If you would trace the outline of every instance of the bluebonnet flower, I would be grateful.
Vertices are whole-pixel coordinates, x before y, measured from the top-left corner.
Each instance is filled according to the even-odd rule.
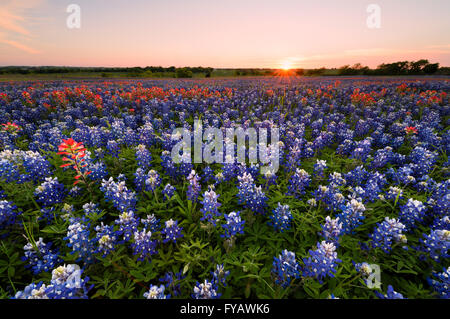
[[[0,151],[0,177],[4,179],[8,182],[16,181],[17,183],[21,183],[29,181],[40,182],[42,181],[51,174],[51,165],[39,152],[15,150],[13,151],[9,150]]]
[[[367,262],[358,263],[354,263],[353,261],[353,263],[355,267],[356,271],[365,277],[369,276],[372,272],[372,268],[370,266]]]
[[[342,193],[336,191],[334,192],[330,192],[330,195],[333,195],[327,198],[325,202],[327,205],[327,207],[325,207],[329,210],[337,210],[341,205],[341,204],[345,202],[345,199]]]
[[[88,202],[90,203],[85,203],[82,207],[82,208],[84,212],[87,216],[92,215],[99,215],[101,212],[101,208],[100,210],[99,205],[92,202]]]
[[[422,221],[426,211],[425,205],[420,201],[409,198],[407,203],[400,207],[400,211],[399,218],[400,222],[405,225],[406,229],[410,230],[415,227],[415,224]]]
[[[430,234],[423,234],[424,239],[420,239],[421,246],[422,244],[421,250],[429,254],[430,258],[438,262],[442,259],[445,259],[449,257],[448,251],[450,248],[450,231],[443,229],[438,229],[434,230],[431,230]]]
[[[273,226],[275,230],[277,230],[283,232],[290,229],[291,227],[291,222],[293,218],[292,214],[291,213],[289,205],[281,205],[281,203],[278,203],[278,206],[271,212],[274,213],[270,216],[271,222],[269,222],[269,225]]]
[[[423,175],[417,182],[414,186],[420,192],[431,192],[434,188],[436,184],[436,181],[427,175]]]
[[[225,219],[226,223],[222,225],[223,230],[224,228],[225,233],[221,236],[223,237],[230,238],[237,235],[238,234],[243,234],[244,225],[245,221],[244,222],[241,218],[239,210],[238,212],[232,212],[228,214],[224,214]]]
[[[172,292],[173,296],[179,296],[181,293],[179,281],[185,278],[185,276],[183,276],[181,271],[175,274],[172,272],[166,272],[164,276],[158,280],[163,283],[164,283],[168,290]]]
[[[231,180],[237,176],[238,171],[234,162],[233,164],[234,159],[229,155],[228,154],[225,158],[225,162],[223,165],[222,175],[223,174],[224,181],[228,181]]]
[[[344,176],[345,179],[348,183],[349,184],[353,186],[361,186],[366,179],[368,175],[368,173],[366,169],[362,166],[359,166],[354,169],[350,171],[346,174]]]
[[[377,227],[375,228],[374,233],[369,236],[372,240],[372,244],[374,248],[380,247],[385,253],[389,253],[392,248],[392,244],[396,242],[406,243],[406,236],[402,234],[403,230],[405,229],[405,225],[401,223],[398,219],[391,219],[385,216],[385,220],[381,223],[377,223]]]
[[[432,226],[431,224],[431,229],[436,229],[449,230],[450,232],[450,216],[445,216],[441,218],[439,218],[439,217],[434,220]]]
[[[155,285],[150,285],[150,287],[149,291],[144,293],[144,298],[149,299],[169,299],[170,297],[170,295],[164,295],[165,286],[164,285],[160,285],[159,287]]]
[[[293,279],[300,278],[300,266],[296,260],[295,253],[287,250],[283,250],[281,254],[277,257],[274,257],[273,266],[271,272],[275,279],[275,283],[284,287],[288,287]]]
[[[29,151],[25,151],[27,152],[22,152],[22,165],[28,174],[27,178],[35,182],[45,180],[43,179],[51,174],[51,165],[42,155],[37,152]]]
[[[197,173],[193,169],[187,178],[189,182],[187,193],[187,198],[193,202],[197,201],[197,199],[201,191],[200,178]]]
[[[17,211],[17,206],[15,206],[12,202],[5,200],[1,200],[0,203],[0,229],[3,229],[7,227],[15,224],[17,216],[21,214],[21,213]]]
[[[211,190],[205,192],[203,195],[203,201],[202,199],[201,203],[203,206],[200,211],[203,213],[201,220],[206,220],[215,226],[218,219],[216,218],[220,216],[218,209],[221,205],[218,201],[218,197],[220,196],[216,194],[213,189],[209,189]]]
[[[294,174],[290,177],[288,187],[288,194],[300,199],[303,194],[305,193],[305,189],[310,185],[311,180],[310,176],[305,170],[297,168]]]
[[[293,171],[296,169],[300,162],[302,155],[302,141],[296,139],[296,141],[294,141],[294,145],[290,146],[289,147],[286,165],[286,169],[288,172]]]
[[[320,160],[318,158],[316,164],[314,164],[314,174],[320,177],[323,177],[324,171],[327,167],[326,160]]]
[[[272,170],[267,170],[263,176],[263,177],[266,181],[265,185],[265,189],[269,189],[267,188],[271,185],[276,185],[277,181],[277,177],[276,173]]]
[[[158,173],[154,170],[150,170],[145,178],[145,187],[146,191],[152,192],[160,185],[161,181],[161,179]]]
[[[101,180],[105,179],[108,175],[108,172],[106,166],[103,162],[99,161],[95,163],[93,163],[87,166],[87,171],[88,169],[91,173],[87,176],[91,179],[94,180]]]
[[[47,294],[50,299],[88,299],[87,295],[88,291],[92,288],[92,286],[88,287],[86,286],[88,281],[89,281],[89,277],[81,278],[83,272],[77,264],[73,264],[56,267],[52,272],[52,278],[50,282],[51,285],[47,286]]]
[[[337,215],[337,216],[342,224],[342,234],[352,234],[354,229],[360,225],[365,218],[364,213],[366,209],[363,203],[355,199],[351,199],[345,206],[341,206],[342,212]]]
[[[427,279],[429,283],[438,294],[439,297],[443,299],[450,299],[450,267],[446,268],[448,269],[443,268],[443,272],[439,273],[434,272],[432,273],[433,277]]]
[[[160,220],[156,218],[154,214],[149,214],[151,215],[146,215],[148,216],[144,219],[141,219],[141,223],[143,224],[145,228],[153,232],[159,230],[159,222]]]
[[[344,155],[348,155],[352,152],[355,143],[351,140],[350,139],[346,139],[337,147],[336,152],[338,154]]]
[[[433,191],[431,198],[428,203],[431,207],[435,216],[444,216],[449,215],[450,209],[450,179],[443,182],[437,184]]]
[[[193,290],[192,298],[197,299],[216,299],[220,297],[220,295],[217,291],[217,286],[212,282],[208,282],[210,281],[206,280],[202,283],[196,282],[196,284]]]
[[[312,142],[307,142],[304,147],[303,154],[304,157],[309,158],[314,156],[315,152],[314,153],[314,148],[319,149],[323,148],[324,145],[325,147],[325,143],[322,142],[321,139],[321,138],[314,141],[314,145]]]
[[[120,211],[124,211],[129,209],[134,210],[137,200],[136,193],[128,189],[124,181],[118,182],[119,183],[114,182],[113,178],[111,176],[109,180],[102,180],[102,184],[100,190],[104,192],[106,201],[111,201],[116,209]]]
[[[104,150],[101,148],[97,148],[99,149],[95,149],[95,157],[98,159],[103,159],[105,154],[104,155]]]
[[[261,186],[257,187],[254,183],[254,180],[251,174],[244,172],[242,176],[238,176],[238,182],[239,180],[238,189],[238,197],[239,203],[244,205],[245,208],[249,209],[254,212],[260,213],[264,213],[265,208],[267,205],[267,198],[265,194],[262,190]]]
[[[334,173],[330,174],[328,179],[329,183],[329,187],[335,189],[346,184],[346,182],[345,178],[343,178],[341,173],[336,172],[332,172]]]
[[[24,261],[28,261],[28,265],[26,267],[31,269],[35,275],[43,272],[47,272],[54,268],[61,260],[58,256],[58,250],[51,250],[52,242],[45,244],[42,237],[40,237],[38,241],[33,244],[29,242],[24,246],[25,256],[21,258]]]
[[[65,220],[71,219],[69,218],[73,216],[74,209],[73,205],[70,205],[66,203],[64,203],[62,209],[61,207],[61,212],[64,213],[60,216]]]
[[[176,244],[176,240],[184,236],[181,232],[183,228],[178,226],[178,221],[175,221],[171,219],[165,222],[165,227],[161,232],[161,234],[165,236],[165,239],[162,241],[165,243],[172,241]]]
[[[304,265],[304,272],[306,276],[311,277],[317,278],[321,282],[327,276],[333,277],[337,270],[337,263],[340,263],[341,261],[337,256],[336,247],[334,243],[330,242],[323,241],[317,243],[317,249],[313,250],[309,250],[310,257],[303,259]]]
[[[260,169],[259,164],[257,164],[251,163],[249,168],[244,165],[247,171],[251,174],[254,179],[257,179],[258,174],[259,176]]]
[[[203,170],[201,178],[203,182],[208,183],[214,180],[214,173],[210,166],[206,166]]]
[[[176,188],[169,183],[168,184],[167,183],[162,191],[163,196],[164,194],[164,199],[171,199],[173,196],[175,192]]]
[[[152,232],[149,230],[148,232],[145,228],[141,231],[135,231],[134,236],[134,243],[131,245],[133,249],[133,254],[138,256],[137,261],[143,261],[150,258],[150,256],[157,253],[156,248],[157,244],[157,240],[152,240]]]
[[[36,201],[41,204],[45,207],[48,207],[58,203],[60,203],[65,199],[66,191],[63,184],[59,183],[57,177],[51,178],[53,177],[47,177],[41,185],[36,188],[34,194],[36,197]]]
[[[52,278],[49,285],[44,284],[41,280],[38,284],[33,283],[25,287],[23,291],[18,291],[15,295],[13,299],[86,299],[88,298],[87,294],[92,287],[86,287],[89,277],[81,278],[82,272],[83,272],[78,265],[66,265],[55,268],[52,272]]]
[[[55,221],[56,217],[55,207],[51,207],[47,208],[43,208],[40,210],[41,216],[39,216],[38,220],[45,220],[47,224],[50,224]],[[0,203],[0,211],[1,209],[1,201]]]
[[[218,172],[214,177],[215,185],[217,185],[225,181],[225,180],[224,176],[222,172]]]
[[[169,151],[163,151],[161,155],[161,165],[166,173],[168,175],[175,179],[177,176],[177,170],[175,165],[174,162],[173,162]]]
[[[373,178],[369,178],[365,185],[364,184],[363,188],[359,187],[359,186],[355,188],[356,194],[362,198],[365,201],[373,202],[381,198],[380,196],[381,190],[383,186],[384,181],[377,181],[377,180]]]
[[[356,143],[356,147],[355,147],[350,155],[350,158],[358,159],[364,162],[366,161],[372,149],[371,146],[372,140],[373,139],[369,137],[365,139]]]
[[[145,145],[141,144],[136,147],[136,151],[135,155],[138,166],[144,170],[148,170],[151,165],[152,157],[150,152],[146,147]]]
[[[109,140],[107,143],[106,148],[109,154],[113,157],[118,158],[119,156],[120,147],[117,141],[113,140]]]
[[[393,154],[392,147],[388,146],[387,145],[384,149],[380,149],[375,152],[375,155],[373,160],[370,165],[372,167],[370,168],[379,169],[383,167],[389,163],[392,159],[393,158]]]
[[[73,186],[69,191],[69,195],[72,197],[76,197],[80,195],[81,195],[82,188],[81,190],[81,188],[77,186]]]
[[[419,175],[424,175],[430,173],[432,168],[435,163],[437,156],[437,152],[432,152],[420,146],[416,146],[410,153],[409,158],[414,165],[415,172]]]
[[[254,186],[247,195],[245,206],[247,208],[254,212],[260,213],[264,213],[267,206],[267,202],[268,198],[267,197],[263,191],[261,186]]]
[[[183,153],[183,154],[181,157],[181,162],[178,167],[177,172],[179,175],[183,176],[188,177],[190,173],[193,169],[193,165],[191,162],[190,153]]]
[[[397,201],[398,203],[398,200],[403,198],[403,193],[402,189],[395,187],[390,186],[388,191],[385,196],[386,199],[389,200]]]
[[[390,285],[389,285],[387,290],[387,294],[385,295],[377,291],[375,291],[375,295],[376,294],[378,298],[383,299],[405,299],[402,294],[399,293],[394,291],[393,287]]]
[[[118,240],[119,232],[113,230],[113,226],[104,225],[102,221],[101,225],[95,227],[96,234],[95,241],[97,245],[96,253],[103,253],[102,257],[105,257],[113,251],[115,250],[115,246],[119,243]]]
[[[88,264],[94,262],[94,258],[95,250],[94,242],[90,238],[90,229],[89,231],[90,224],[86,223],[84,219],[74,218],[70,218],[70,224],[68,227],[67,235],[62,239],[69,241],[67,244],[68,247],[73,248],[71,254],[78,254],[77,262],[81,260]]]
[[[335,188],[319,185],[318,189],[314,192],[312,193],[315,198],[318,201],[322,201],[326,206],[324,207],[328,210],[337,210],[345,201],[345,197],[337,190]]]
[[[341,222],[340,221],[339,217],[333,219],[329,216],[327,216],[325,220],[325,224],[321,225],[322,231],[318,234],[322,236],[323,236],[326,241],[333,242],[336,246],[337,244],[340,236],[342,232],[343,223]]]
[[[317,202],[315,198],[311,198],[307,200],[307,204],[313,207],[316,207],[317,206]]]
[[[411,165],[408,164],[403,166],[396,170],[395,171],[392,167],[387,171],[387,175],[392,179],[394,183],[399,184],[410,185],[408,184],[413,184],[417,181],[413,175],[414,174],[413,169]]]
[[[155,141],[154,136],[154,129],[151,123],[149,122],[145,122],[143,126],[139,127],[137,131],[138,131],[139,143],[143,144],[149,147],[154,144]]]
[[[130,241],[139,224],[139,217],[136,216],[134,212],[130,210],[130,211],[120,214],[118,219],[115,220],[115,224],[119,225],[119,230],[123,235],[123,239],[126,241]]]
[[[49,299],[49,298],[47,294],[47,286],[41,281],[37,283],[38,284],[32,283],[25,287],[23,291],[19,291],[15,294],[14,299]]]
[[[230,272],[231,271],[226,271],[223,264],[217,264],[215,269],[213,273],[212,271],[211,273],[213,277],[213,281],[216,286],[220,285],[218,284],[224,284],[222,285],[226,286],[226,278],[229,276]]]
[[[141,191],[144,189],[146,176],[144,169],[138,167],[136,171],[133,175],[135,176],[134,182],[137,191]]]

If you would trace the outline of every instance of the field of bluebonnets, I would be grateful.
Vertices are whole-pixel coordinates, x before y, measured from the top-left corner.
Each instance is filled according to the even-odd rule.
[[[0,297],[6,298],[449,298],[450,268],[448,251],[450,242],[448,153],[450,149],[449,118],[449,81],[445,79],[376,78],[332,79],[255,78],[251,79],[120,81],[5,82],[0,84],[0,236]],[[258,165],[241,164],[174,163],[169,153],[177,140],[170,135],[175,127],[192,127],[194,119],[201,119],[204,127],[279,127],[280,169],[274,173],[261,174]]]

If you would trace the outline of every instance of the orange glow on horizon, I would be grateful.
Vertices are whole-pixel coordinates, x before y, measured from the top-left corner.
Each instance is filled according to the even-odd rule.
[[[282,63],[281,68],[281,69],[285,71],[290,71],[288,70],[292,69],[292,63],[288,61],[286,61]]]

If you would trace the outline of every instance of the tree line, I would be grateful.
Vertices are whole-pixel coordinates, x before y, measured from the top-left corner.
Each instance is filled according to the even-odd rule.
[[[434,74],[445,75],[450,75],[450,67],[439,67],[439,63],[431,63],[425,59],[421,59],[417,61],[401,61],[390,63],[385,63],[381,64],[374,69],[369,68],[368,66],[364,66],[359,63],[354,64],[353,66],[345,65],[336,69],[328,69],[324,68],[303,70],[305,69],[297,69],[296,71],[297,75],[313,76],[328,75],[353,76],[354,75],[430,75]]]
[[[158,66],[136,67],[77,67],[55,66],[39,66],[35,67],[25,66],[6,66],[4,67],[0,67],[0,74],[50,74],[73,73],[101,73],[105,75],[112,73],[122,73],[129,77],[140,76],[163,75],[177,77],[193,77],[194,74],[203,74],[207,77],[211,76],[213,68],[209,67],[190,67],[176,68],[175,66],[165,67]]]
[[[27,66],[5,66],[0,68],[0,74],[26,74],[24,75],[43,74],[99,73],[104,77],[108,77],[120,74],[121,76],[132,77],[167,77],[186,78],[199,77],[197,76],[211,77],[214,71],[215,75],[232,76],[263,76],[278,75],[279,71],[275,69],[263,68],[265,69],[251,68],[227,69],[214,69],[210,67],[182,67],[178,68],[174,66],[166,67],[158,66],[136,67],[77,67],[55,66],[39,66],[35,67]],[[309,76],[315,76],[334,75],[343,76],[366,75],[430,75],[434,74],[439,75],[450,75],[450,67],[439,67],[439,63],[431,63],[425,59],[421,59],[417,61],[403,61],[381,64],[374,69],[364,66],[359,63],[354,64],[353,66],[345,65],[339,68],[328,69],[324,67],[313,69],[294,69],[282,72],[290,75]]]

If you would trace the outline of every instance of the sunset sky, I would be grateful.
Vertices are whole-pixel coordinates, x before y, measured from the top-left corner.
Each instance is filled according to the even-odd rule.
[[[424,58],[450,67],[450,1],[446,0],[372,0],[368,1],[348,0],[311,1],[293,0],[146,0],[22,0],[0,0],[0,65],[129,66],[203,66],[232,68],[237,67],[264,67],[275,68],[284,66],[304,68],[323,67],[337,67],[358,62],[374,68],[381,63]],[[81,7],[81,29],[70,29],[66,26],[67,6],[73,3]],[[366,7],[373,2],[381,7],[381,29],[368,29]]]

